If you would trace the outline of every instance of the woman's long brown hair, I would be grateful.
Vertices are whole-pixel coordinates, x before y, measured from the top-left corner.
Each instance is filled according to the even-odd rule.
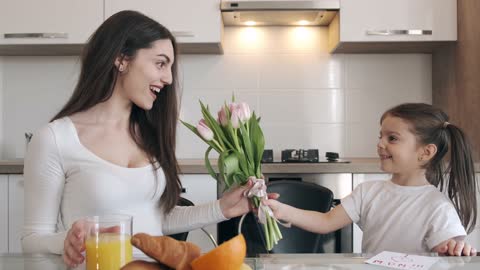
[[[458,127],[448,122],[448,115],[440,109],[428,104],[420,103],[405,103],[397,106],[386,111],[381,118],[381,123],[388,116],[398,117],[410,123],[411,131],[416,135],[418,143],[422,145],[433,144],[437,146],[437,152],[433,158],[425,165],[426,170],[427,180],[433,185],[439,188],[442,192],[446,190],[448,196],[452,202],[467,232],[470,233],[475,227],[477,216],[477,204],[476,193],[477,189],[475,177],[474,163],[470,143],[462,130]],[[448,173],[448,177],[444,176]]]
[[[118,71],[114,64],[117,57],[124,57],[128,59],[133,59],[139,49],[149,48],[154,41],[164,39],[171,40],[176,57],[177,48],[175,40],[170,31],[154,20],[138,12],[132,11],[121,11],[107,19],[93,34],[84,49],[81,60],[82,64],[78,82],[70,99],[55,117],[51,121],[83,111],[109,99],[112,95],[118,75]],[[155,175],[160,166],[163,170],[166,178],[166,188],[160,199],[160,204],[166,213],[170,212],[176,204],[180,195],[181,187],[178,175],[179,169],[175,153],[177,119],[178,115],[177,78],[177,62],[175,61],[172,67],[172,74],[173,80],[171,85],[166,85],[158,95],[151,110],[146,111],[133,104],[130,116],[129,130],[132,137],[140,148],[146,152],[153,167]]]

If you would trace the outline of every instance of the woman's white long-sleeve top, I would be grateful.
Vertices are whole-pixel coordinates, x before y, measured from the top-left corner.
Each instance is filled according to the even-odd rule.
[[[37,131],[29,144],[24,166],[25,188],[24,228],[22,239],[23,252],[63,254],[63,244],[67,231],[75,221],[86,216],[110,214],[127,214],[133,216],[133,232],[144,232],[154,235],[164,235],[187,231],[225,220],[220,208],[218,200],[207,204],[190,207],[175,207],[168,215],[164,215],[158,201],[165,188],[165,176],[162,169],[154,170],[153,165],[137,168],[128,168],[116,165],[100,158],[80,143],[75,126],[69,117],[64,117],[50,123]]]

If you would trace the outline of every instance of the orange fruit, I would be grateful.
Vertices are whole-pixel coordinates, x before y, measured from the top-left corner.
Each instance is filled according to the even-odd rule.
[[[192,261],[191,265],[194,270],[240,270],[246,256],[246,243],[242,233],[225,242],[216,248]]]

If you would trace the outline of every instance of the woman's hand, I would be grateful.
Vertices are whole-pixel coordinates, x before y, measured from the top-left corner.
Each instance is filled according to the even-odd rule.
[[[243,194],[252,187],[253,183],[250,179],[245,185],[233,189],[225,193],[220,200],[220,207],[224,216],[229,219],[235,217],[240,216],[249,212],[252,208],[250,201],[248,197]],[[279,194],[273,193],[268,195],[269,198],[273,198],[275,199],[279,197]]]
[[[85,251],[85,240],[87,232],[87,226],[85,220],[77,220],[72,226],[68,232],[64,241],[64,245],[63,260],[66,265],[70,267],[75,267],[79,264],[83,263],[85,258],[82,254],[83,251]]]
[[[467,243],[462,240],[456,240],[453,238],[443,242],[435,247],[432,251],[437,252],[441,255],[450,256],[476,256],[477,250]]]

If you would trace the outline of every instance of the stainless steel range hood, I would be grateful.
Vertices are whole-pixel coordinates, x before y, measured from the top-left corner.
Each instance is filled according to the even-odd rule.
[[[308,26],[324,26],[329,24],[339,9],[339,0],[315,0],[307,1],[285,0],[255,1],[257,0],[241,0],[237,1],[227,0],[222,0],[221,7],[223,21],[225,26],[249,26],[253,25],[266,26],[297,26],[301,25]]]

